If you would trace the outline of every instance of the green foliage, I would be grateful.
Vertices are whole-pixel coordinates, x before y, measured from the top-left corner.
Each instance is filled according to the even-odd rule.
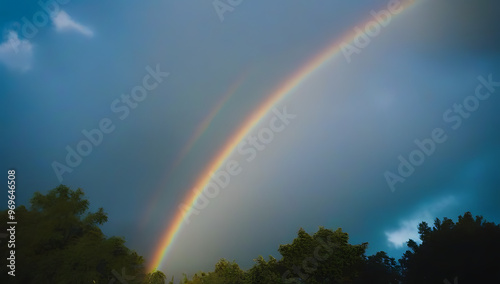
[[[195,284],[202,283],[206,284],[227,283],[242,284],[247,283],[245,273],[234,261],[230,262],[222,258],[216,263],[214,272],[206,273],[201,272],[194,275],[192,282],[185,279],[184,283]]]
[[[16,283],[108,283],[118,275],[124,275],[124,279],[131,283],[139,283],[140,279],[139,275],[143,273],[143,258],[126,247],[122,238],[114,237],[106,238],[98,226],[104,224],[107,220],[107,216],[101,207],[95,212],[88,212],[89,202],[84,197],[84,192],[80,188],[74,191],[63,185],[61,185],[45,194],[36,192],[30,201],[31,205],[29,210],[22,206],[18,207],[16,211],[16,219],[20,221],[16,228]],[[5,265],[0,268],[1,277],[6,277],[7,273]],[[0,219],[7,220],[7,211],[0,211]],[[0,249],[1,255],[7,255],[7,247],[2,245]],[[9,283],[1,279],[0,283]]]
[[[412,239],[407,242],[408,249],[398,263],[382,251],[366,258],[365,253],[368,243],[349,245],[349,235],[339,228],[334,231],[320,227],[312,236],[301,228],[292,243],[280,245],[278,251],[282,257],[279,261],[270,255],[268,262],[260,255],[249,270],[243,271],[236,262],[221,259],[215,264],[214,272],[197,272],[190,281],[185,274],[181,284],[217,284],[221,283],[242,284],[307,283],[401,283],[442,283],[446,279],[459,279],[460,283],[483,283],[500,280],[500,263],[497,258],[500,253],[500,226],[485,221],[479,215],[474,219],[468,211],[455,223],[449,218],[436,219],[432,228],[425,222],[418,224],[418,232],[422,241],[420,245]],[[63,184],[45,194],[36,192],[31,200],[29,209],[21,205],[16,210],[16,219],[21,221],[16,227],[16,283],[122,283],[165,284],[167,277],[163,272],[157,270],[144,275],[143,258],[126,247],[124,239],[117,237],[106,237],[99,227],[107,221],[107,215],[101,207],[95,212],[89,212],[89,203],[81,189],[71,190]],[[0,269],[0,283],[11,283],[7,271],[7,267],[3,265]],[[3,244],[0,248],[0,255],[8,255],[8,247]],[[9,213],[0,210],[0,219],[6,220]],[[7,229],[4,222],[0,227],[3,232]],[[174,284],[173,277],[167,284]]]
[[[248,271],[247,278],[247,283],[256,283],[254,284],[260,283],[264,284],[281,283],[281,276],[284,271],[284,266],[279,263],[274,257],[270,256],[268,262],[261,256],[257,257],[259,258],[253,260],[257,263]]]
[[[349,236],[340,229],[334,231],[320,227],[316,233],[311,235],[300,229],[296,237],[291,244],[281,245],[278,250],[282,256],[279,261],[270,255],[268,262],[261,256],[254,260],[255,264],[246,272],[242,271],[236,263],[221,259],[215,266],[214,272],[200,272],[194,275],[191,281],[187,279],[180,283],[188,284],[196,284],[207,283],[212,284],[235,283],[258,284],[293,283],[397,283],[391,281],[399,277],[398,270],[394,259],[388,257],[385,252],[380,252],[367,258],[364,255],[368,243],[356,245],[348,244]],[[383,277],[379,282],[370,277]]]
[[[144,280],[144,284],[165,284],[166,275],[163,272],[156,270],[152,272],[147,274]],[[173,281],[172,282],[173,284]]]
[[[283,257],[281,262],[286,268],[284,279],[291,283],[295,282],[304,283],[339,283],[353,281],[357,278],[363,265],[367,243],[356,245],[352,245],[348,243],[349,238],[348,234],[343,232],[340,228],[334,231],[320,227],[318,231],[312,236],[308,234],[302,229],[299,230],[297,238],[293,240],[292,244],[281,245],[278,250]]]
[[[255,261],[254,266],[244,273],[235,262],[231,263],[223,259],[216,264],[214,272],[196,274],[190,282],[186,279],[185,283],[354,283],[442,283],[447,279],[459,279],[460,283],[487,283],[487,280],[500,279],[500,262],[496,259],[500,252],[500,226],[484,221],[482,217],[473,218],[470,211],[459,217],[456,224],[449,218],[436,219],[433,228],[423,221],[417,228],[422,242],[419,246],[414,240],[409,240],[407,244],[411,251],[407,251],[399,261],[400,265],[383,251],[378,252],[374,255],[365,257],[366,243],[355,245],[349,244],[349,236],[340,229],[334,231],[320,227],[316,234],[310,235],[301,228],[291,244],[281,245],[278,250],[283,257],[278,261],[270,255],[268,262],[260,255]]]

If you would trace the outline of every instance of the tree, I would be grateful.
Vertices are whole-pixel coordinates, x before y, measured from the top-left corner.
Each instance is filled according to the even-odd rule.
[[[166,275],[163,272],[156,270],[152,272],[147,274],[145,278],[144,284],[165,284]]]
[[[500,278],[500,263],[497,258],[500,253],[500,226],[483,220],[483,216],[478,216],[474,219],[469,211],[458,217],[458,222],[454,223],[451,219],[446,218],[442,221],[436,218],[433,229],[429,227],[427,223],[423,222],[418,226],[419,235],[422,242],[419,246],[415,241],[409,239],[408,244],[409,249],[399,261],[403,269],[404,283],[442,283],[446,279],[453,279],[457,278],[460,283],[486,283],[493,280],[498,282]]]
[[[96,212],[88,212],[89,203],[81,189],[71,190],[63,184],[49,191],[46,195],[36,192],[30,201],[30,210],[21,205],[16,211],[16,219],[20,221],[20,225],[16,226],[16,282],[21,283],[108,283],[119,275],[130,283],[138,283],[140,279],[139,275],[143,274],[143,258],[126,247],[122,238],[114,237],[107,238],[98,227],[107,221],[107,216],[103,209],[99,208]],[[7,255],[7,246],[1,245],[0,250],[1,255]],[[1,277],[6,277],[7,273],[5,265],[0,268]],[[0,219],[6,220],[8,211],[0,211]],[[2,278],[0,283],[9,283]]]
[[[190,282],[185,276],[183,283],[190,284],[196,284],[200,283],[211,284],[227,283],[238,284],[242,284],[246,283],[246,276],[244,271],[240,269],[239,265],[235,262],[230,262],[223,258],[216,263],[214,271],[207,273],[201,272],[194,275],[192,280]]]
[[[269,259],[268,263],[262,256],[257,257],[259,258],[253,260],[257,263],[250,269],[249,268],[247,279],[249,283],[256,284],[268,284],[281,283],[282,279],[281,275],[283,274],[285,270],[283,266],[273,257],[269,255]]]
[[[368,256],[363,267],[363,271],[360,277],[356,281],[356,283],[368,283],[379,284],[399,283],[400,279],[400,267],[396,263],[395,259],[390,257],[383,251],[379,251],[374,255]]]
[[[215,270],[213,274],[220,282],[216,283],[232,283],[236,284],[240,283],[244,283],[245,277],[244,271],[240,269],[239,265],[235,262],[230,262],[222,258],[215,266]]]
[[[368,243],[357,245],[352,245],[348,243],[349,238],[348,234],[343,232],[340,228],[334,231],[319,226],[319,230],[312,236],[305,232],[302,228],[299,230],[297,238],[293,240],[292,244],[280,245],[278,250],[283,257],[281,262],[287,269],[283,275],[282,279],[289,283],[351,283],[360,275],[365,257],[364,254]]]

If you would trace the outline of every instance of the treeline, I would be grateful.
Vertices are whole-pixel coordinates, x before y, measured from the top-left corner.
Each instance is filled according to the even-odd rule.
[[[190,281],[186,277],[181,283],[197,284],[202,283],[371,283],[398,283],[421,284],[434,283],[456,284],[461,283],[500,283],[500,226],[486,221],[480,216],[473,217],[470,212],[466,212],[463,216],[459,216],[457,224],[445,217],[442,221],[437,218],[432,228],[425,222],[419,223],[418,230],[422,244],[418,244],[413,240],[407,241],[408,249],[397,262],[382,251],[370,256],[365,257],[366,243],[352,245],[348,243],[348,234],[339,229],[333,231],[320,227],[316,233],[311,235],[300,229],[297,236],[291,244],[280,245],[278,250],[282,257],[279,261],[270,256],[268,262],[261,256],[256,259],[253,267],[247,271],[241,270],[237,264],[223,259],[216,264],[213,272],[196,274]]]
[[[450,218],[436,219],[432,228],[423,221],[418,227],[421,245],[410,239],[407,243],[409,250],[397,261],[382,251],[370,256],[365,255],[368,243],[349,244],[349,235],[340,229],[332,230],[321,227],[312,235],[300,229],[292,243],[279,246],[280,260],[270,256],[267,260],[261,256],[254,260],[254,266],[247,270],[242,270],[237,263],[221,259],[211,272],[198,272],[193,277],[176,280],[168,277],[161,271],[146,273],[143,258],[125,246],[125,241],[118,237],[106,237],[98,227],[108,220],[102,208],[95,212],[88,212],[89,203],[81,189],[72,190],[62,184],[45,195],[36,192],[30,202],[30,209],[20,205],[16,210],[16,220],[20,220],[16,228],[15,277],[8,274],[12,267],[0,265],[0,283],[136,283],[149,284],[156,283],[183,284],[216,283],[246,284],[255,283],[439,283],[496,283],[500,281],[500,227],[468,212],[459,217],[455,224]],[[8,239],[0,239],[0,253],[5,261],[12,253],[5,243]],[[7,220],[8,210],[0,211],[0,219]],[[10,227],[1,222],[0,228],[3,233]]]

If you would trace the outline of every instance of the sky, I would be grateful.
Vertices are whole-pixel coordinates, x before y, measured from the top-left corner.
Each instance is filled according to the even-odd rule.
[[[385,0],[331,1],[280,0],[276,1],[93,1],[4,1],[0,5],[0,124],[2,131],[0,158],[2,170],[16,169],[17,200],[26,206],[35,191],[46,193],[60,184],[83,189],[93,211],[102,206],[110,219],[103,227],[105,235],[125,237],[128,246],[168,275],[192,274],[200,270],[209,271],[220,258],[234,260],[244,269],[250,268],[258,255],[279,257],[278,245],[292,242],[301,227],[312,234],[321,226],[332,229],[341,228],[349,234],[351,244],[369,242],[368,255],[383,250],[396,259],[401,258],[407,239],[418,239],[417,223],[447,217],[456,221],[466,210],[499,224],[500,139],[498,110],[500,106],[500,4],[495,0],[389,1]],[[207,202],[193,193],[209,171],[219,177],[220,190],[205,191]],[[275,101],[263,107],[287,82],[296,83]],[[224,173],[232,172],[223,189]],[[164,246],[169,232],[176,235]],[[329,50],[337,50],[328,56],[319,56]],[[6,195],[0,201],[7,206]]]

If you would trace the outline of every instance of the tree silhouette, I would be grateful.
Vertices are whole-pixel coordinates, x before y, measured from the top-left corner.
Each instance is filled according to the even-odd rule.
[[[378,251],[375,255],[369,256],[367,258],[364,265],[362,274],[356,281],[356,283],[369,283],[378,284],[399,283],[400,279],[400,266],[397,265],[395,259],[390,257],[383,251]]]
[[[442,283],[447,279],[453,279],[457,278],[460,283],[484,283],[492,281],[496,282],[500,281],[500,262],[498,258],[500,251],[500,226],[483,220],[483,216],[478,216],[474,219],[469,211],[462,216],[459,216],[456,225],[451,219],[445,218],[442,221],[436,218],[433,229],[425,222],[419,223],[418,230],[422,242],[419,246],[415,241],[409,240],[407,244],[411,251],[407,250],[400,261],[403,269],[404,283]]]

